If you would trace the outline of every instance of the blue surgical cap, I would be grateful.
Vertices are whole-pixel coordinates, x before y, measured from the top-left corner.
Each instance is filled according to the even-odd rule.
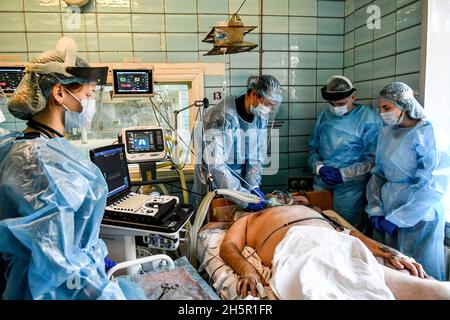
[[[415,99],[413,90],[406,84],[401,82],[393,82],[382,89],[379,94],[379,97],[387,100],[391,102],[396,104],[399,109],[406,112],[411,119],[416,119],[420,120],[426,117],[424,110],[420,103]]]

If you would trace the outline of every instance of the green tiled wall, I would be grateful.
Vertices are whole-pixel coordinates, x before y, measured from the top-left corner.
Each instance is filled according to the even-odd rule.
[[[207,32],[216,22],[223,21],[240,6],[242,0],[92,0],[83,10],[80,28],[71,28],[67,7],[62,0],[11,0],[0,2],[0,54],[15,55],[22,61],[27,61],[43,50],[53,48],[58,38],[63,35],[72,36],[78,44],[80,55],[90,62],[120,62],[127,58],[139,57],[145,62],[226,62],[227,70],[225,77],[205,77],[205,95],[214,105],[213,93],[221,90],[225,79],[229,93],[236,95],[242,94],[246,88],[248,77],[258,75],[260,66],[263,72],[276,76],[287,90],[278,119],[285,122],[280,129],[280,170],[278,175],[265,178],[265,189],[283,188],[289,175],[309,175],[307,165],[308,139],[316,118],[323,108],[319,89],[330,75],[345,73],[353,79],[358,87],[361,100],[371,100],[376,89],[395,78],[404,80],[417,89],[420,22],[420,1],[394,0],[365,1],[361,0],[263,0],[262,26],[259,19],[260,0],[248,0],[239,12],[246,25],[255,25],[259,27],[245,38],[249,41],[257,43],[263,51],[261,67],[257,51],[228,56],[202,56],[212,46],[201,42]],[[373,31],[364,27],[367,16],[364,10],[371,3],[379,4],[382,9],[382,29]],[[1,126],[11,129],[21,130],[24,124],[16,121],[5,111],[8,122]],[[4,112],[6,107],[0,104]]]
[[[344,74],[353,79],[357,90],[357,96],[364,103],[372,104],[374,99],[382,87],[395,80],[406,82],[418,93],[419,85],[419,73],[422,1],[412,0],[345,0],[344,65]],[[381,10],[381,28],[372,30],[366,27],[366,22],[369,16],[367,10],[370,5],[378,5]]]

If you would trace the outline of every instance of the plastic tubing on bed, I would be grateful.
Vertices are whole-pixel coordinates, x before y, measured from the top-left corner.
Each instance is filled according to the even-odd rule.
[[[113,274],[117,271],[123,269],[133,266],[137,265],[151,262],[159,260],[162,260],[167,262],[169,266],[169,268],[173,269],[175,265],[174,266],[174,261],[168,256],[163,254],[159,254],[157,255],[149,256],[133,260],[123,262],[118,264],[112,268],[108,270],[107,274],[107,278],[110,279]]]

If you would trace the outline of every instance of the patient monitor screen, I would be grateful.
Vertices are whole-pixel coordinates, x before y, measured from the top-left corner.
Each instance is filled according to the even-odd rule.
[[[113,70],[114,86],[114,95],[149,95],[153,94],[152,70],[148,69],[143,69],[141,70],[138,69],[134,70]]]
[[[112,149],[96,152],[94,161],[101,171],[107,183],[108,187],[108,197],[113,196],[122,191],[128,188],[129,184],[127,170],[127,165],[124,152],[122,147],[118,147]]]
[[[131,130],[126,132],[126,144],[128,153],[139,153],[160,152],[164,150],[163,139],[162,134],[162,130]]]
[[[0,85],[3,90],[5,94],[9,94],[13,93],[19,84],[22,79],[24,72],[23,74],[24,67],[0,67]]]

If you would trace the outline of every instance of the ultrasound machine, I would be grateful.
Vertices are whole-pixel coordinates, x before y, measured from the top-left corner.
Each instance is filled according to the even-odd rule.
[[[131,187],[164,183],[164,179],[156,180],[156,162],[165,160],[166,152],[163,128],[154,126],[140,126],[123,128],[118,136],[118,143],[90,150],[90,160],[98,166],[108,186],[108,192],[107,201],[101,227],[101,236],[107,245],[111,259],[118,261],[136,260],[136,237],[144,237],[147,247],[167,251],[174,251],[178,249],[180,241],[179,233],[189,220],[195,210],[192,205],[181,203],[177,196],[153,194],[140,194],[132,191]],[[113,91],[110,96],[130,97],[153,95],[152,69],[120,69],[113,71]],[[135,181],[131,182],[128,164],[138,164],[143,181]],[[148,168],[153,168],[152,180],[147,180],[147,172]],[[134,274],[136,269],[127,271]]]

